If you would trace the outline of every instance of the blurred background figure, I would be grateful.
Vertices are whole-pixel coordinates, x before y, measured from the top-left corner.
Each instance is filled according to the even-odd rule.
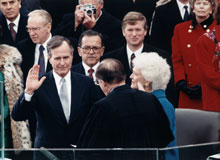
[[[124,41],[123,37],[121,33],[121,21],[118,19],[112,16],[111,14],[104,10],[104,1],[102,0],[79,0],[74,12],[67,14],[64,15],[61,22],[57,27],[54,32],[55,35],[60,35],[65,36],[72,40],[73,42],[73,46],[76,47],[80,36],[85,30],[91,29],[98,32],[102,34],[103,38],[103,42],[105,46],[105,51],[110,51],[117,48],[121,46]],[[73,64],[77,64],[82,60],[79,58],[75,57],[73,63]],[[91,12],[86,12],[88,11],[88,4],[90,4],[89,11]],[[83,9],[83,7],[86,7],[87,9]],[[91,15],[88,13],[92,13]],[[93,8],[95,9],[90,9]]]
[[[171,46],[171,41],[173,34],[174,28],[177,24],[188,20],[192,18],[190,14],[190,7],[189,0],[159,0],[157,4],[159,5],[155,8],[155,12],[154,15],[152,19],[152,23],[150,29],[150,38],[149,43],[154,46],[167,51],[171,56],[172,51]]]
[[[30,149],[31,147],[31,139],[27,121],[22,121],[16,122],[10,117],[12,110],[13,106],[21,93],[23,90],[23,85],[22,72],[19,65],[21,64],[22,58],[21,54],[19,52],[16,48],[3,44],[5,45],[0,45],[0,81],[4,81],[4,89],[2,94],[3,94],[4,117],[0,117],[5,119],[5,130],[4,128],[5,136],[5,148],[26,149]],[[9,152],[7,152],[6,155],[7,158],[11,158],[14,156],[12,155],[8,155]],[[1,139],[0,139],[1,142],[3,140]],[[1,130],[0,133],[2,132]],[[10,154],[12,153],[11,151]]]
[[[5,44],[11,45],[16,47],[19,41],[24,40],[24,39],[28,38],[28,34],[26,31],[27,19],[27,15],[28,13],[23,10],[20,10],[21,6],[21,0],[0,0],[0,9],[2,14],[0,14],[0,25],[2,29],[2,36],[0,40],[0,43]]]
[[[28,11],[32,11],[36,9],[40,9],[41,8],[40,1],[42,0],[21,0],[22,7],[23,7]]]
[[[151,20],[156,4],[159,1],[157,0],[104,0],[105,5],[104,8],[105,9],[111,14],[115,17],[121,20],[123,19],[123,18],[128,12],[133,11],[141,12],[146,18],[148,21],[148,26],[150,26],[151,22]]]
[[[191,0],[190,3],[191,8],[191,12],[193,15],[193,19],[189,21],[178,24],[175,28],[174,33],[172,40],[172,57],[175,83],[177,88],[180,92],[178,108],[187,108],[202,109],[201,92],[201,80],[197,66],[198,64],[195,58],[196,45],[196,41],[198,40],[201,35],[207,32],[208,34],[212,30],[216,22],[213,19],[213,13],[215,9],[216,5],[216,0]]]
[[[199,72],[201,76],[202,93],[202,101],[203,105],[202,109],[204,110],[215,111],[220,111],[220,1],[219,1],[215,16],[215,18],[217,22],[217,24],[211,32],[207,33],[206,33],[199,38],[196,48],[197,50],[196,56],[199,69]]]
[[[175,111],[173,106],[166,97],[165,90],[170,79],[171,75],[170,67],[167,63],[165,59],[164,59],[156,53],[155,52],[151,52],[149,53],[143,53],[135,58],[133,63],[134,63],[133,73],[132,73],[130,77],[132,81],[131,87],[137,89],[154,94],[160,102],[169,120],[170,126],[170,128],[173,134],[174,138],[174,140],[170,142],[167,146],[168,147],[175,147],[176,145],[176,126]],[[178,160],[178,151],[176,150],[170,150],[166,151],[165,156],[167,160]]]

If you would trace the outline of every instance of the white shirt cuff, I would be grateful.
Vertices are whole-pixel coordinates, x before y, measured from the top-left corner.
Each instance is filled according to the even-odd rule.
[[[30,102],[33,95],[34,94],[31,95],[27,93],[25,93],[24,96],[26,101]]]

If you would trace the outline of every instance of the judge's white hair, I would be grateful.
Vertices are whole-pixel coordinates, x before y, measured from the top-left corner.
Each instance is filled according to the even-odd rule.
[[[133,62],[134,66],[135,67],[140,70],[145,80],[148,81],[152,82],[152,88],[153,92],[155,90],[161,89],[165,90],[170,79],[171,75],[170,67],[166,61],[166,59],[164,59],[155,52],[145,52],[135,58]]]

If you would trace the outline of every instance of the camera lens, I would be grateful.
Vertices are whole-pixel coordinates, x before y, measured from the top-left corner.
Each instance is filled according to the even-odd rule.
[[[92,12],[91,10],[87,10],[87,15],[90,16],[91,16]]]

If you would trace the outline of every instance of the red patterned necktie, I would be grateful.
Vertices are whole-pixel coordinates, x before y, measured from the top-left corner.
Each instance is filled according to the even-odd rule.
[[[13,39],[14,42],[16,39],[16,33],[14,29],[15,24],[14,23],[10,23],[9,25],[11,34]]]
[[[94,69],[90,68],[88,71],[89,73],[89,77],[93,79],[93,75]]]

